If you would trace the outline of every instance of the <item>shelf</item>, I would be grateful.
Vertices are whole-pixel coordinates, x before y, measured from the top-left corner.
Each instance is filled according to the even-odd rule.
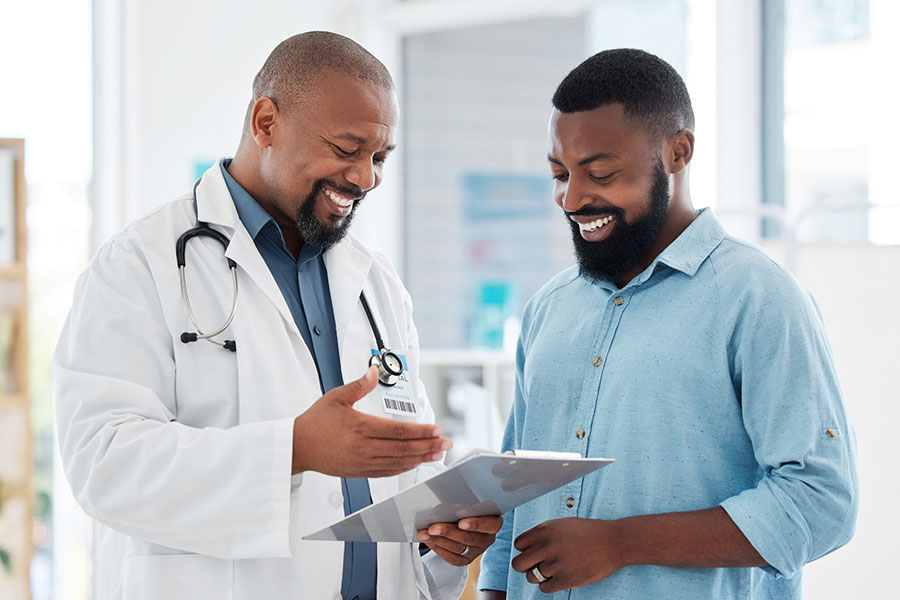
[[[0,266],[0,279],[21,279],[25,277],[27,273],[27,267],[23,264],[16,264],[12,265]]]
[[[447,368],[460,367],[479,367],[483,368],[512,367],[516,364],[514,355],[499,350],[475,349],[436,349],[434,350],[421,350],[420,355],[420,365],[424,367],[443,367]]]
[[[13,225],[14,240],[3,239],[14,243],[14,248],[3,245],[4,261],[14,257],[14,262],[5,262],[0,268],[0,313],[3,317],[3,335],[10,337],[0,341],[8,346],[4,353],[5,364],[0,364],[6,375],[0,387],[10,386],[13,391],[0,393],[0,416],[12,420],[4,424],[13,435],[0,437],[0,453],[16,467],[24,467],[22,478],[18,476],[17,469],[10,469],[4,463],[4,472],[15,479],[5,479],[2,484],[2,495],[5,505],[15,499],[24,503],[24,512],[11,530],[23,540],[23,546],[9,547],[6,539],[0,541],[0,547],[9,552],[14,567],[11,574],[2,576],[6,586],[2,594],[5,600],[28,600],[29,569],[33,548],[31,541],[33,522],[33,503],[32,476],[33,462],[30,429],[30,398],[28,392],[28,340],[26,240],[27,229],[25,220],[26,184],[24,173],[25,140],[0,138],[0,148],[13,150],[12,206],[0,207],[0,211],[12,209],[12,223],[8,222],[8,216],[3,212],[4,227]],[[11,595],[4,593],[10,589],[20,590]],[[5,193],[1,196],[5,202],[11,196]],[[9,181],[6,173],[2,180]]]
[[[0,394],[0,407],[13,405],[16,406],[21,406],[28,401],[24,394],[21,393],[11,392]]]

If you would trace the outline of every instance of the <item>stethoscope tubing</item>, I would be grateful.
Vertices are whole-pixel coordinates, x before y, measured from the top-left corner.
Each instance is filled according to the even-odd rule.
[[[204,332],[197,320],[194,313],[187,289],[185,277],[185,265],[179,265],[179,272],[182,294],[187,313],[197,333],[197,339],[204,339],[221,345],[223,343],[210,339],[220,334],[229,327],[234,317],[236,310],[238,294],[238,280],[236,270],[236,265],[230,267],[232,277],[233,289],[232,302],[230,312],[224,324],[215,331],[208,333]]]
[[[182,332],[181,341],[185,344],[199,340],[205,340],[236,353],[236,340],[219,341],[213,338],[225,331],[231,324],[236,312],[238,293],[237,265],[233,259],[226,257],[231,272],[233,288],[231,307],[225,323],[211,333],[204,332],[196,317],[188,294],[185,271],[187,242],[193,237],[207,237],[219,242],[226,251],[230,241],[224,234],[211,228],[206,222],[200,221],[197,200],[197,188],[201,180],[198,179],[192,188],[193,204],[197,225],[181,234],[176,242],[176,258],[183,301],[195,332]],[[394,386],[402,373],[402,367],[392,368],[390,363],[403,364],[399,357],[383,339],[364,293],[360,291],[360,300],[374,335],[379,354],[371,357],[370,362],[379,369],[379,382],[387,386]]]

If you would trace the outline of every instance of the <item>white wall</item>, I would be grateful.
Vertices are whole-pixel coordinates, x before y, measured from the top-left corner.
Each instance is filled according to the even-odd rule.
[[[415,305],[416,322],[424,348],[461,348],[469,345],[468,329],[477,305],[476,279],[486,273],[474,271],[467,257],[471,220],[464,217],[465,192],[461,176],[475,172],[535,176],[551,181],[546,161],[548,125],[553,91],[569,70],[585,58],[584,21],[578,18],[525,20],[408,37],[406,44],[404,111],[405,125],[406,238],[405,279]],[[527,263],[527,270],[538,275],[527,282],[522,272],[504,274],[530,289],[517,289],[519,311],[545,280],[572,263],[569,232],[557,214],[548,193],[546,200],[555,245],[546,249],[548,260],[541,264]],[[503,241],[505,232],[497,230],[495,239]]]
[[[900,246],[846,245],[801,245],[796,254],[796,275],[816,297],[826,325],[845,398],[846,407],[857,435],[859,451],[860,509],[856,535],[846,547],[807,566],[804,571],[804,597],[813,599],[864,598],[893,598],[897,538],[900,533],[900,515],[895,506],[900,493],[900,479],[898,475],[897,425],[900,421],[900,392],[896,381],[900,360]]]

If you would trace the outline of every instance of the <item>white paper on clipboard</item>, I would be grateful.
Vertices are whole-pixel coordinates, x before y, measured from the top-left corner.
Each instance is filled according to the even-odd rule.
[[[302,537],[306,540],[398,542],[416,542],[416,532],[435,523],[447,522],[454,523],[463,518],[501,514],[612,463],[614,459],[600,458],[580,458],[577,454],[534,451],[518,451],[515,455],[476,450],[445,470],[390,497],[362,509],[319,531]]]

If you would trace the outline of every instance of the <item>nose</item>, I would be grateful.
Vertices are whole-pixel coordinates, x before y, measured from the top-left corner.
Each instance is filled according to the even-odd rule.
[[[378,167],[370,160],[366,159],[355,162],[347,170],[345,174],[346,180],[350,183],[364,191],[368,191],[376,187],[379,181]]]
[[[557,192],[559,196],[558,204],[567,212],[574,212],[587,205],[592,203],[593,198],[578,181],[572,180],[575,178],[570,178],[567,182],[558,184]]]

